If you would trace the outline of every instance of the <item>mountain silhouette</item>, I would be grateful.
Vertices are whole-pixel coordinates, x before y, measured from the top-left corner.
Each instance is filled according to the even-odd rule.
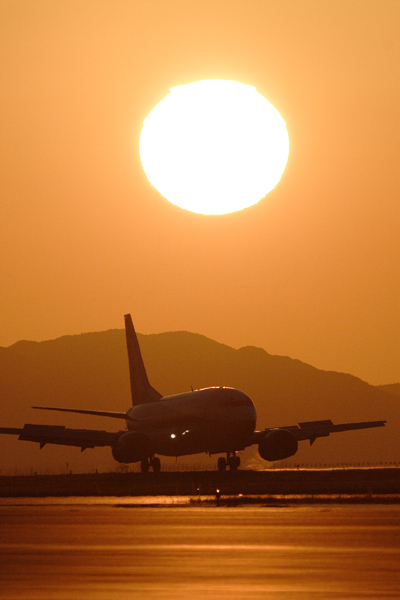
[[[343,422],[387,419],[387,426],[383,428],[335,434],[318,440],[311,448],[307,442],[301,442],[298,454],[291,459],[292,463],[309,463],[316,464],[400,462],[400,438],[398,431],[400,411],[399,384],[375,387],[349,374],[321,370],[289,357],[271,355],[261,348],[244,347],[237,350],[197,334],[184,331],[138,336],[149,379],[154,388],[165,395],[216,385],[235,387],[249,394],[257,409],[257,428],[293,425],[301,421],[330,419],[334,422]],[[129,375],[124,330],[111,330],[103,332],[89,333],[42,342],[21,341],[7,348],[0,348],[0,426],[21,427],[25,423],[63,424],[69,427],[115,431],[124,428],[124,422],[92,416],[36,411],[31,409],[33,405],[125,411],[130,405]],[[0,473],[45,471],[58,472],[67,470],[82,471],[96,468],[100,470],[116,467],[109,449],[86,450],[82,455],[78,449],[47,445],[40,452],[37,444],[19,442],[15,436],[0,435]],[[243,465],[268,466],[258,457],[257,448],[245,450],[242,457]],[[180,457],[180,462],[206,465],[213,469],[217,457]]]
[[[395,395],[400,396],[400,383],[395,383],[393,384],[389,384],[377,386],[381,389]]]

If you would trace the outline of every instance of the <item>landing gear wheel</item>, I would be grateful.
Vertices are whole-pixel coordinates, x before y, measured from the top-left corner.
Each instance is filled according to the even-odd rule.
[[[143,459],[140,464],[141,472],[146,473],[149,471],[150,464],[148,459]]]
[[[151,467],[152,465],[153,472],[157,473],[160,472],[161,468],[161,466],[160,459],[157,457],[153,457],[153,458],[151,461]]]
[[[219,472],[220,471],[225,471],[226,469],[226,461],[224,457],[219,457],[218,460],[217,464]]]
[[[240,465],[240,457],[235,455],[234,456],[230,456],[228,460],[228,463],[230,470],[237,470]]]

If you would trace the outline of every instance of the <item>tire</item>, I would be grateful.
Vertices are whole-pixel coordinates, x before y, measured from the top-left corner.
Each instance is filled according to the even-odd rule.
[[[160,472],[161,468],[161,465],[160,460],[158,457],[154,457],[151,461],[151,465],[153,470],[153,472],[157,473]]]
[[[219,457],[218,460],[217,464],[219,472],[220,471],[225,471],[226,469],[226,461],[224,457]]]
[[[149,463],[148,459],[143,459],[140,464],[141,472],[146,473],[149,471],[150,464]]]
[[[240,465],[240,457],[235,455],[229,457],[228,464],[230,470],[237,470]]]

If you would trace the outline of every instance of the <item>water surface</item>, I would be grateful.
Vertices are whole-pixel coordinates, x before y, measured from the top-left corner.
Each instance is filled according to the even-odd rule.
[[[20,500],[18,504],[11,501],[0,506],[0,597],[9,600],[80,599],[84,600],[161,599],[225,599],[286,600],[375,599],[400,598],[400,506],[353,506],[235,507],[196,507],[184,506],[140,507],[115,499],[76,499],[70,502],[41,500],[41,504]]]

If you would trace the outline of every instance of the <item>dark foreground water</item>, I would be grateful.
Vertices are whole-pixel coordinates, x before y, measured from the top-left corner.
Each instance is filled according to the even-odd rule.
[[[198,599],[307,600],[400,598],[400,506],[354,506],[238,507],[234,508],[175,506],[155,507],[121,506],[115,498],[106,505],[62,504],[50,506],[48,501],[40,505],[0,505],[0,597],[12,600],[47,600]]]

